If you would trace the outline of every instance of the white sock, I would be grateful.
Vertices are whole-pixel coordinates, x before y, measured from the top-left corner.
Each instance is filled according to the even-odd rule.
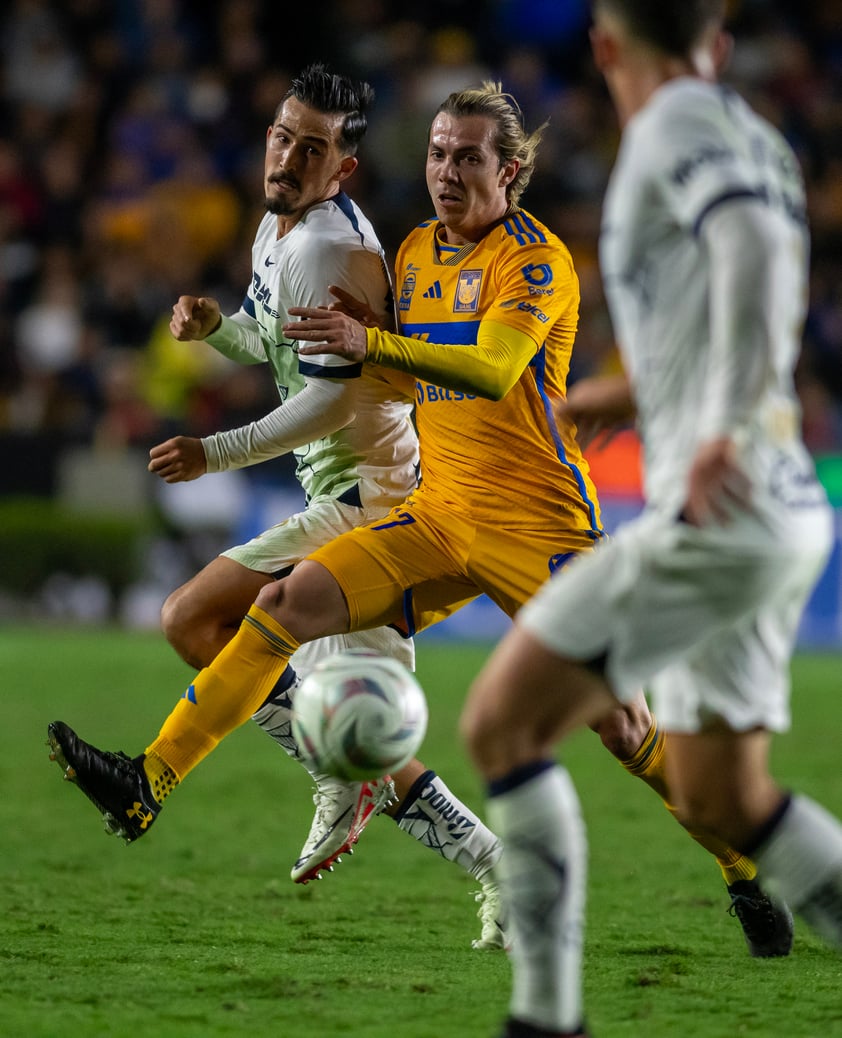
[[[582,951],[587,860],[586,837],[577,794],[566,770],[549,762],[541,771],[530,770],[522,780],[517,772],[510,777],[515,784],[495,783],[488,801],[488,816],[505,847],[497,869],[510,930],[513,985],[510,1007],[511,1017],[551,1030],[573,1031],[582,1025]]]
[[[800,795],[793,798],[772,831],[752,854],[764,886],[782,899],[828,942],[842,948],[842,823],[810,798]]]
[[[279,693],[275,693],[252,715],[252,719],[276,742],[281,746],[290,757],[301,762],[299,750],[291,729],[292,707],[292,693],[299,682],[296,678],[290,687]]]
[[[433,771],[426,771],[414,784],[403,800],[394,818],[400,828],[425,846],[435,851],[448,860],[456,862],[479,881],[483,880],[500,858],[502,847],[498,838],[467,806],[456,797]]]

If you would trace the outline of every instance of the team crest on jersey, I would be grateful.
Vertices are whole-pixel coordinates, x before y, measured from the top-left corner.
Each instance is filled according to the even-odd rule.
[[[416,276],[410,264],[402,284],[398,304],[399,310],[404,311],[409,310],[416,285]]]
[[[477,313],[482,276],[482,270],[464,270],[460,272],[453,308],[454,313]]]

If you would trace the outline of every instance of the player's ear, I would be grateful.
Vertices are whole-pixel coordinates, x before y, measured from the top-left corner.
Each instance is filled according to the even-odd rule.
[[[730,63],[733,54],[735,42],[733,35],[724,29],[720,29],[716,34],[712,48],[715,71],[717,76],[722,74],[727,68]]]
[[[593,25],[589,33],[592,52],[597,70],[602,73],[616,63],[617,55],[617,43],[614,37],[602,28]]]
[[[501,186],[508,186],[516,177],[520,167],[520,161],[517,159],[512,159],[502,165],[500,175],[500,182]]]
[[[341,160],[336,177],[337,181],[341,182],[347,179],[356,169],[358,165],[358,159],[353,156],[346,156]]]

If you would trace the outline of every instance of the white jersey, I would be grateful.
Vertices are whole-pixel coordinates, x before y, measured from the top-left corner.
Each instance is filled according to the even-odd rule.
[[[353,384],[355,417],[340,429],[303,440],[297,424],[297,476],[309,501],[322,495],[368,505],[390,505],[403,499],[417,485],[417,439],[411,421],[411,402],[370,368],[332,355],[298,357],[296,344],[283,334],[283,325],[291,320],[287,311],[294,306],[317,307],[334,301],[327,287],[336,284],[362,300],[378,315],[391,314],[392,291],[383,251],[369,221],[349,197],[341,192],[329,200],[312,206],[287,235],[277,238],[277,218],[267,212],[258,229],[252,250],[253,278],[239,312],[206,340],[226,356],[244,363],[270,363],[282,406],[259,422],[203,439],[210,472],[251,464],[282,453],[284,439],[290,439],[284,407],[315,380],[345,380]],[[318,422],[320,417],[304,414],[304,422]]]
[[[649,506],[677,513],[684,503],[690,462],[700,441],[722,434],[732,435],[743,450],[742,465],[757,483],[752,496],[761,510],[775,511],[781,503],[816,504],[822,495],[811,476],[812,464],[800,441],[800,414],[792,380],[807,297],[807,236],[803,182],[794,156],[782,136],[731,90],[691,77],[666,82],[628,123],[606,197],[600,243],[601,268],[616,335],[633,388],[644,447],[646,496]],[[705,235],[711,221],[729,217],[739,205],[759,206],[775,245],[774,281],[765,298],[745,301],[756,310],[743,315],[743,325],[711,307],[711,299],[731,301],[709,257]],[[753,258],[750,245],[737,246],[734,270],[750,277]]]

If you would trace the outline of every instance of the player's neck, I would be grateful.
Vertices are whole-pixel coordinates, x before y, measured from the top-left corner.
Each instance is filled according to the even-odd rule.
[[[693,77],[704,78],[701,72],[689,61],[683,59],[661,56],[654,58],[650,52],[639,52],[630,57],[612,72],[609,87],[613,97],[621,126],[625,126],[628,121],[647,104],[655,92],[666,83],[680,77]]]
[[[276,213],[277,232],[276,237],[279,240],[288,234],[301,222],[312,208],[332,198],[336,198],[339,193],[339,188],[334,188],[331,192],[323,197],[317,199],[304,208],[294,210],[287,213]]]

